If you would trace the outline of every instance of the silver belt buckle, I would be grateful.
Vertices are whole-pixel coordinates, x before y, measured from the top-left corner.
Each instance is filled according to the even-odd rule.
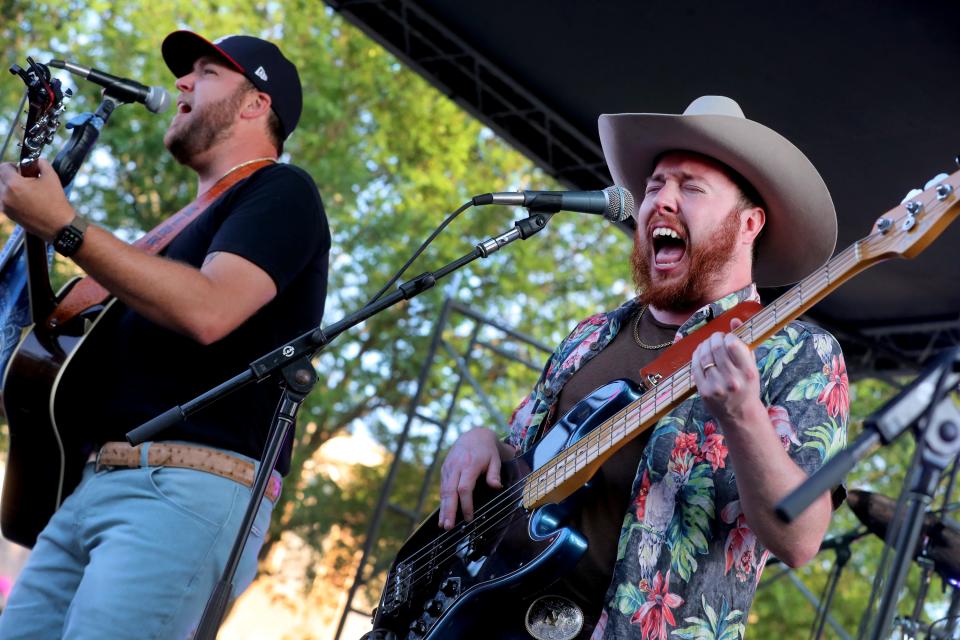
[[[526,630],[533,639],[540,640],[572,640],[578,636],[583,627],[584,619],[582,610],[570,599],[557,595],[545,595],[534,601],[527,610],[525,621]]]
[[[102,470],[111,470],[115,467],[102,464],[101,459],[104,448],[102,445],[96,452],[95,461],[95,472],[99,472]]]

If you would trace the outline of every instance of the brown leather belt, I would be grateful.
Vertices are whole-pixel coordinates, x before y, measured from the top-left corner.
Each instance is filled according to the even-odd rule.
[[[227,453],[206,447],[178,443],[152,442],[147,453],[147,465],[194,469],[214,474],[251,487],[253,483],[255,472],[254,464],[249,461]],[[96,471],[110,467],[140,468],[141,464],[141,445],[134,447],[125,442],[108,442],[102,446],[96,458]],[[279,476],[275,471],[267,485],[265,496],[274,503],[279,496],[282,484]]]

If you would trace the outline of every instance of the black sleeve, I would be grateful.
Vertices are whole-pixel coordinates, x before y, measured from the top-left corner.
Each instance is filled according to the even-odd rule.
[[[313,181],[307,173],[288,165],[278,165],[262,170],[250,178],[249,183],[244,185],[230,211],[211,242],[208,253],[226,252],[238,255],[252,262],[264,270],[273,280],[280,294],[317,251],[330,245],[330,236],[320,195]]]

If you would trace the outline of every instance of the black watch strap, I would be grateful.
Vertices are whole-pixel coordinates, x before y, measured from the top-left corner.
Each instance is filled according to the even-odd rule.
[[[84,234],[88,226],[88,222],[78,214],[69,224],[58,231],[53,241],[53,246],[56,251],[64,256],[69,257],[75,254],[79,249],[82,244],[84,238]]]

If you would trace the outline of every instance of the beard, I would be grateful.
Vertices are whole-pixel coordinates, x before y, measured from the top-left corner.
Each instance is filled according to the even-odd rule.
[[[721,280],[733,259],[733,254],[736,247],[741,213],[734,208],[724,219],[709,241],[701,245],[687,248],[689,252],[689,266],[687,275],[681,279],[670,279],[654,282],[650,272],[653,255],[651,240],[636,238],[631,256],[631,266],[639,302],[660,309],[675,311],[686,311],[711,301],[703,299],[708,296],[714,284]]]
[[[164,143],[170,153],[180,164],[189,165],[195,157],[207,151],[230,135],[234,120],[247,89],[243,87],[216,102],[208,104],[200,109],[191,111],[189,120],[181,126],[169,128],[164,137]]]

